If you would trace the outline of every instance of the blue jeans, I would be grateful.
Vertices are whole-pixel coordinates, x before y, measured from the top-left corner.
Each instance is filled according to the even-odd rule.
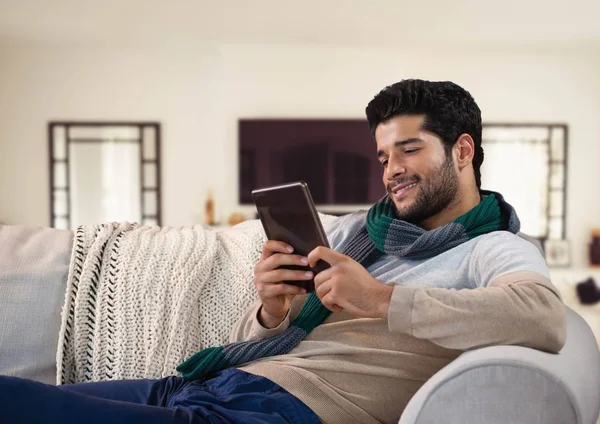
[[[86,423],[91,424],[119,423],[136,424],[194,424],[198,423],[277,424],[291,423],[305,424],[320,423],[318,417],[301,401],[268,379],[233,368],[219,372],[214,378],[204,381],[187,381],[179,377],[170,377],[157,380],[127,380],[54,386],[20,378],[0,376],[0,424],[28,424],[49,423],[72,424]]]

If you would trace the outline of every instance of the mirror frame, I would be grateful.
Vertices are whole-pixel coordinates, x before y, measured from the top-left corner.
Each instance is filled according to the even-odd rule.
[[[70,131],[75,128],[96,128],[100,129],[115,128],[130,128],[137,129],[138,138],[127,141],[133,141],[139,143],[140,187],[141,216],[139,222],[145,224],[162,226],[161,187],[161,127],[159,122],[137,122],[51,121],[48,125],[49,171],[50,207],[50,219],[51,227],[57,228],[57,223],[60,219],[67,226],[61,224],[60,228],[71,229],[71,196],[70,189],[71,185],[70,166],[70,145],[77,142],[96,143],[101,143],[109,140],[101,137],[95,138],[75,139],[70,136]],[[60,192],[65,193],[66,207],[66,213],[62,214],[56,213],[56,207],[55,195]],[[145,165],[154,165],[154,186],[147,185],[145,181]],[[57,186],[56,164],[64,164],[65,172],[65,185]],[[148,212],[145,197],[146,193],[155,193],[156,209],[154,213]],[[153,149],[147,149],[148,145],[144,141],[148,129],[154,132],[154,144]],[[64,157],[56,157],[56,148],[59,143],[63,143]],[[55,133],[57,129],[64,129],[64,140],[55,140]],[[154,150],[154,158],[149,158],[148,150]]]
[[[549,240],[567,240],[567,201],[569,129],[568,125],[563,123],[519,123],[501,122],[485,123],[482,124],[482,129],[499,129],[513,131],[515,135],[515,140],[507,142],[486,139],[484,134],[482,134],[482,145],[485,152],[485,146],[494,143],[509,145],[519,139],[519,131],[534,128],[541,129],[547,131],[548,137],[542,141],[545,145],[548,151],[548,177],[546,182],[547,186],[547,206],[545,211],[546,223],[546,230],[544,234],[540,235],[533,235],[543,246]],[[560,168],[562,175],[560,186],[552,186],[552,166]],[[550,226],[553,219],[560,220],[560,235],[552,235]],[[560,193],[562,198],[560,204],[557,205],[552,202],[552,193]],[[554,208],[559,208],[561,213],[557,215],[552,215],[551,210]],[[523,140],[521,142],[527,144],[532,140]],[[553,140],[557,140],[556,145],[553,145]]]

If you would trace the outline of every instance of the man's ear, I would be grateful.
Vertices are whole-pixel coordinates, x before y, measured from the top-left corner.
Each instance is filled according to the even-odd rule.
[[[453,151],[457,165],[460,170],[464,168],[472,163],[475,151],[474,141],[470,135],[465,133],[460,135],[456,142],[454,146]]]

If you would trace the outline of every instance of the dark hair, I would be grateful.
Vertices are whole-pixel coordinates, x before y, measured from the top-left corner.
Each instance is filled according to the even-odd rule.
[[[476,184],[479,189],[481,185],[481,178],[480,167],[484,159],[484,155],[481,143],[482,134],[481,113],[479,108],[470,93],[456,84],[448,81],[444,82],[436,82],[413,79],[407,79],[386,87],[371,100],[366,108],[366,114],[369,126],[373,135],[379,124],[399,115],[425,115],[423,129],[434,133],[442,139],[447,155],[449,153],[460,135],[465,133],[470,135],[474,141],[475,149],[473,163]]]

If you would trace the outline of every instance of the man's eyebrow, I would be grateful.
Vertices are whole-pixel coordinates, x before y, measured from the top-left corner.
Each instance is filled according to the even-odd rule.
[[[413,143],[422,143],[425,141],[419,138],[409,138],[407,139],[397,141],[394,143],[394,147],[398,147]],[[385,154],[382,149],[377,152],[377,158],[381,157],[386,155]]]

